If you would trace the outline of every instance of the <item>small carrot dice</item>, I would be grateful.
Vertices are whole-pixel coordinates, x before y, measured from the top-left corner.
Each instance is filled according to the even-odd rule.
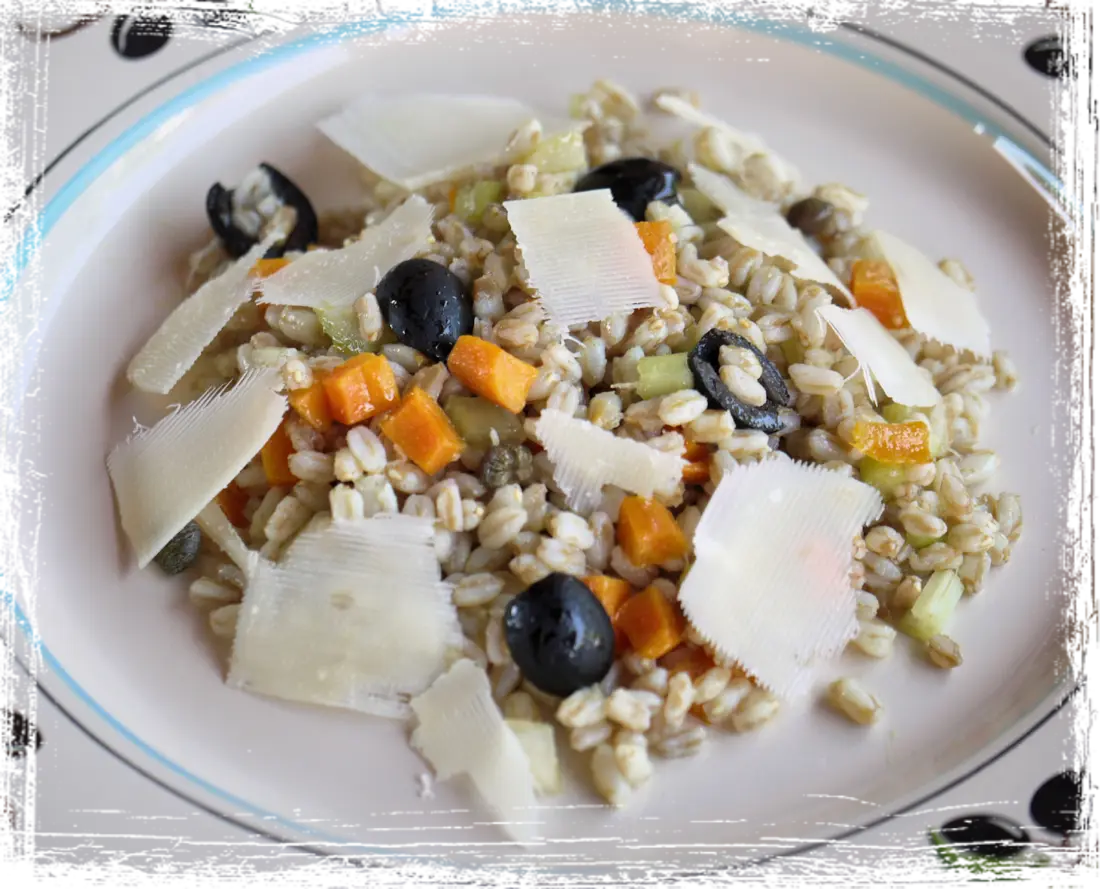
[[[649,588],[629,598],[618,611],[617,624],[626,636],[632,649],[641,657],[656,659],[664,656],[681,644],[686,627],[686,623],[677,606],[655,587]]]
[[[901,329],[907,327],[908,323],[897,282],[892,269],[887,262],[876,260],[856,260],[852,266],[850,288],[858,305],[869,310],[888,329]]]
[[[400,395],[395,376],[387,359],[380,355],[365,353],[353,357],[336,368],[323,378],[322,383],[332,417],[344,425],[353,425],[390,409],[398,402]]]
[[[217,495],[216,501],[231,524],[238,528],[245,527],[248,523],[244,511],[249,499],[249,495],[233,481]]]
[[[633,587],[625,580],[602,575],[583,576],[583,581],[601,603],[611,619],[615,630],[616,642],[616,651],[624,651],[627,645],[627,640],[625,635],[615,622],[618,611],[621,607],[633,593]]]
[[[930,441],[930,430],[928,424],[918,421],[895,423],[884,423],[859,421],[854,424],[852,435],[852,445],[863,454],[881,463],[892,464],[922,464],[931,462]]]
[[[323,383],[323,376],[318,376],[310,387],[291,391],[288,396],[289,404],[307,424],[318,431],[327,432],[332,426],[333,418]]]
[[[710,477],[710,469],[709,462],[703,461],[696,462],[688,462],[684,464],[682,478],[685,484],[692,485],[702,485],[709,481]]]
[[[682,531],[667,508],[656,501],[636,496],[630,496],[624,499],[620,508],[617,530],[617,541],[630,561],[637,566],[657,565],[684,556],[687,551],[687,542]]]
[[[272,486],[294,485],[299,480],[291,472],[289,466],[289,459],[294,449],[283,423],[278,428],[261,450],[261,461],[268,483]]]
[[[701,648],[690,645],[681,645],[662,657],[660,661],[660,666],[667,670],[670,675],[680,672],[687,672],[693,680],[715,666],[711,657]]]
[[[397,408],[382,420],[381,427],[384,434],[396,445],[421,469],[430,475],[435,474],[460,456],[465,446],[450,420],[435,400],[420,388],[414,387],[404,397]]]
[[[693,462],[708,461],[714,448],[707,444],[695,441],[685,442],[683,456],[684,461]]]
[[[647,251],[650,255],[654,272],[657,278],[661,283],[672,285],[676,284],[676,256],[672,225],[666,220],[652,222],[636,222],[635,227]]]
[[[471,335],[464,335],[458,339],[447,360],[448,369],[466,388],[478,395],[514,413],[519,413],[524,409],[528,393],[538,373],[536,368],[513,356],[495,344]]]
[[[250,276],[256,278],[265,278],[271,276],[285,267],[291,262],[283,256],[278,258],[262,258],[257,260],[249,272]]]

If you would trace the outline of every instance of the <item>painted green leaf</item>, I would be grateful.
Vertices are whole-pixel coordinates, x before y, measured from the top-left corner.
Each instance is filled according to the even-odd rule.
[[[1052,861],[1040,856],[1007,859],[993,858],[986,858],[979,855],[968,855],[954,848],[936,831],[928,831],[928,839],[936,856],[947,869],[955,871],[960,876],[991,882],[1004,882],[1020,880],[1043,871]]]

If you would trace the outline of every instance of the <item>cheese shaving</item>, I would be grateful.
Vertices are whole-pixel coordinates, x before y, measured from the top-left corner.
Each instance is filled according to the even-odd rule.
[[[381,222],[367,229],[356,242],[337,250],[307,252],[270,277],[257,282],[257,288],[262,290],[256,301],[263,303],[319,308],[324,307],[350,307],[362,296],[375,289],[385,274],[397,264],[412,257],[431,242],[433,207],[419,196],[410,197]]]
[[[530,280],[540,302],[552,322],[564,327],[602,320],[614,313],[627,313],[640,308],[661,307],[660,286],[653,272],[652,261],[631,220],[616,205],[607,189],[508,202],[504,205]]]
[[[206,507],[256,455],[278,427],[287,408],[287,399],[273,390],[282,382],[279,374],[268,369],[249,372],[232,386],[213,389],[117,446],[107,458],[107,466],[114,487],[122,525],[133,546],[140,567],[146,566],[171,538]]]
[[[259,558],[259,553],[249,548],[216,501],[209,503],[194,519],[201,529],[230,559],[244,574],[246,578],[251,576]]]
[[[279,698],[351,709],[396,719],[407,718],[409,697],[424,691],[445,669],[449,655],[463,643],[449,588],[442,583],[433,545],[434,531],[430,519],[385,515],[357,521],[315,521],[295,539],[278,564],[261,560],[251,577],[242,602],[228,679],[231,686]]]
[[[801,233],[789,225],[774,205],[755,199],[740,189],[727,177],[695,164],[688,166],[695,187],[724,213],[724,217],[717,225],[737,242],[772,257],[781,257],[795,266],[790,273],[793,277],[821,284],[850,304],[854,304],[850,291],[811,247]]]
[[[658,450],[643,443],[619,437],[588,422],[556,410],[543,410],[535,426],[535,434],[545,449],[554,468],[554,482],[565,495],[571,509],[587,513],[601,501],[601,488],[609,485],[646,497],[674,489],[682,477],[683,461],[679,455]]]
[[[858,360],[863,371],[879,384],[889,399],[903,405],[917,407],[930,407],[938,403],[941,397],[927,372],[917,365],[906,350],[881,324],[868,309],[846,309],[833,305],[818,308],[819,315],[836,333],[848,351]],[[877,402],[875,388],[872,381],[868,381],[868,392],[873,402]]]
[[[705,510],[694,537],[695,562],[681,586],[678,597],[688,621],[722,654],[738,662],[754,679],[780,697],[789,697],[806,691],[809,665],[816,659],[836,656],[857,633],[856,596],[849,582],[853,537],[880,514],[883,504],[875,488],[818,466],[791,461],[771,460],[733,467],[724,475]]]
[[[473,96],[415,95],[399,97],[363,97],[334,115],[319,122],[317,126],[331,141],[382,177],[412,191],[449,179],[475,166],[504,162],[509,136],[522,125],[540,116],[536,110],[517,100],[499,97]],[[543,117],[544,129],[549,133],[565,128],[579,129],[578,123]]]
[[[232,318],[237,309],[250,298],[249,272],[254,265],[281,236],[274,234],[256,245],[221,274],[207,282],[197,291],[178,305],[132,360],[127,368],[127,378],[137,389],[160,394],[167,394]]]
[[[907,319],[913,329],[944,344],[968,351],[980,357],[989,357],[991,353],[991,335],[988,323],[982,315],[974,294],[954,281],[918,250],[886,232],[876,231],[868,237],[868,247],[890,265],[894,273]]]
[[[512,839],[525,844],[534,839],[534,827],[527,812],[537,805],[533,775],[524,748],[504,719],[494,700],[486,674],[469,659],[458,661],[425,692],[410,703],[419,723],[412,735],[412,744],[432,766],[438,778],[445,780],[459,774],[469,775],[479,793],[505,822],[504,827]]]

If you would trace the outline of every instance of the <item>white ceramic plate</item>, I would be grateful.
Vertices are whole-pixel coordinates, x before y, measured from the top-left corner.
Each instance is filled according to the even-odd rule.
[[[126,391],[124,365],[180,298],[186,256],[207,237],[202,198],[212,181],[232,182],[260,160],[283,168],[322,207],[340,206],[354,187],[354,165],[310,125],[363,90],[477,92],[515,96],[552,109],[603,75],[643,92],[672,84],[697,88],[712,112],[763,137],[814,181],[843,180],[870,196],[872,222],[919,245],[931,256],[961,256],[974,273],[997,347],[1010,350],[1024,380],[1018,394],[995,398],[987,439],[1004,458],[997,487],[1022,492],[1027,530],[1012,559],[977,599],[963,603],[954,630],[967,662],[953,673],[928,670],[904,644],[887,663],[845,658],[830,675],[861,675],[886,705],[886,717],[873,730],[858,729],[813,704],[787,712],[759,733],[715,738],[697,759],[661,763],[656,778],[625,812],[612,813],[577,781],[558,806],[539,813],[548,844],[531,858],[541,864],[655,862],[674,867],[709,866],[785,853],[879,820],[926,799],[997,755],[1046,717],[1063,698],[1059,535],[1070,454],[1054,390],[1056,309],[1048,277],[1047,206],[974,130],[975,121],[1040,158],[1046,149],[1026,125],[939,72],[921,70],[893,50],[850,36],[839,41],[787,27],[776,30],[619,18],[497,19],[476,26],[455,22],[417,33],[344,28],[332,37],[287,43],[258,59],[240,52],[213,65],[208,78],[142,116],[54,193],[40,220],[46,236],[36,253],[30,240],[3,285],[15,287],[6,321],[19,327],[15,427],[22,437],[19,557],[34,571],[25,580],[8,564],[20,622],[41,634],[44,689],[100,740],[154,779],[201,806],[280,840],[357,853],[385,847],[411,855],[515,855],[470,789],[459,783],[438,786],[432,799],[417,796],[417,778],[425,767],[407,747],[403,727],[355,714],[290,705],[231,691],[180,582],[136,570],[118,526],[103,457],[151,407]]]

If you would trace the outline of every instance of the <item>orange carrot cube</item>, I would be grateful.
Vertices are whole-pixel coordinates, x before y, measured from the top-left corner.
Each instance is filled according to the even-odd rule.
[[[434,399],[418,387],[414,387],[401,401],[398,407],[382,420],[381,427],[384,434],[396,445],[421,469],[430,475],[434,475],[460,456],[465,446],[450,420]]]
[[[299,479],[291,473],[289,466],[289,459],[294,450],[284,424],[281,424],[261,450],[261,461],[268,483],[272,486],[295,485]]]
[[[658,565],[671,560],[683,557],[687,551],[687,542],[680,528],[667,508],[658,502],[635,496],[629,496],[622,501],[617,528],[617,541],[631,562],[638,566]]]
[[[323,377],[315,374],[315,380],[309,388],[294,390],[289,393],[288,399],[291,406],[305,422],[318,431],[326,432],[332,427],[333,419],[328,400],[323,383]]]
[[[336,368],[321,380],[332,417],[344,425],[353,425],[388,410],[398,403],[400,395],[393,370],[384,356],[368,353],[364,353],[353,357]]]
[[[629,598],[618,611],[617,623],[627,638],[632,649],[641,657],[657,659],[669,653],[681,643],[686,627],[686,623],[677,606],[655,587],[649,587],[642,592]]]
[[[650,255],[654,272],[657,278],[661,283],[672,285],[676,284],[676,258],[675,245],[672,238],[673,233],[671,224],[666,220],[652,222],[636,222],[635,226],[647,251]]]
[[[854,262],[852,266],[850,288],[858,305],[869,310],[888,329],[901,329],[907,327],[908,323],[900,293],[892,268],[886,261],[860,259]]]
[[[520,413],[525,408],[527,395],[538,373],[536,368],[513,356],[498,346],[475,336],[466,335],[459,338],[448,357],[447,366],[451,373],[470,391],[514,413]]]

